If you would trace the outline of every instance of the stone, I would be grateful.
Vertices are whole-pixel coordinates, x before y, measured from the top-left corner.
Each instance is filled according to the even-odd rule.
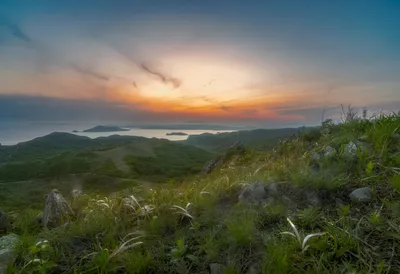
[[[368,202],[372,200],[372,189],[369,187],[365,187],[363,188],[359,188],[354,190],[350,193],[349,198],[354,202]]]
[[[223,157],[219,157],[217,158],[212,160],[207,163],[204,167],[201,172],[201,174],[205,175],[210,173],[217,168],[219,168],[223,163],[224,159]]]
[[[245,147],[243,143],[244,142],[239,141],[237,142],[231,146],[230,147],[228,150],[230,152],[241,153],[245,152]]]
[[[245,147],[243,143],[239,141],[240,142],[237,142],[231,146],[229,148],[225,154],[214,159],[208,162],[203,168],[201,172],[201,174],[206,175],[210,173],[214,170],[222,166],[232,155],[236,155],[241,154],[245,152]]]
[[[358,149],[357,144],[353,142],[349,142],[345,147],[344,150],[344,154],[347,156],[351,157],[355,157],[357,154]]]
[[[357,156],[358,151],[359,149],[361,153],[365,153],[369,149],[367,145],[365,143],[361,142],[354,142],[350,141],[344,148],[344,152],[343,152],[345,156],[351,159],[355,159]]]
[[[337,152],[336,149],[330,146],[327,146],[324,151],[324,157],[327,158],[331,158],[335,156]]]
[[[265,187],[266,191],[267,189],[268,194],[275,196],[279,194],[279,184],[275,182],[274,182],[267,184]]]
[[[223,274],[226,268],[226,266],[222,264],[217,263],[213,263],[209,265],[210,273],[211,274]]]
[[[61,225],[65,224],[75,215],[71,207],[62,195],[58,190],[54,189],[50,193],[46,195],[46,199],[44,211],[42,221],[44,227],[49,228],[54,228]]]
[[[238,198],[240,202],[249,203],[260,203],[264,201],[268,198],[267,191],[265,184],[262,182],[256,182],[254,183],[249,185],[244,188],[241,192]]]
[[[19,237],[15,234],[9,234],[0,238],[0,274],[4,274],[8,272],[7,271],[8,265],[12,264],[14,262],[16,254],[16,250],[18,246],[19,242]]]
[[[6,233],[10,226],[9,217],[6,213],[0,210],[0,234],[2,233]]]

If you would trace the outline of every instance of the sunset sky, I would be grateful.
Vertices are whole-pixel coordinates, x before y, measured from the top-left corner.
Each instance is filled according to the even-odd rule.
[[[340,104],[367,107],[372,110],[396,111],[400,109],[400,1],[322,1],[213,0],[47,1],[14,1],[0,1],[0,119],[103,119],[139,122],[179,122],[198,121],[210,123],[247,123],[268,126],[314,124],[320,121],[323,108],[328,116],[336,117]]]

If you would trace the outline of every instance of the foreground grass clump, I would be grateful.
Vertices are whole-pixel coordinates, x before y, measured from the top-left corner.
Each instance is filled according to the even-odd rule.
[[[211,264],[222,264],[225,273],[400,273],[400,142],[399,137],[400,125],[399,116],[391,115],[369,120],[355,119],[339,125],[326,123],[316,132],[311,132],[283,141],[272,151],[247,151],[245,155],[233,157],[223,168],[203,177],[191,177],[180,184],[172,183],[150,189],[135,188],[121,192],[110,198],[79,196],[71,203],[77,205],[77,219],[65,225],[46,232],[33,224],[31,218],[37,212],[15,213],[14,231],[21,236],[21,245],[11,273],[208,273]],[[239,200],[240,189],[262,180],[267,188],[278,187],[282,194],[260,203],[247,203]],[[359,187],[370,187],[373,193],[370,201],[362,203],[352,202],[349,197],[350,192]],[[350,154],[350,142],[357,144],[354,153]],[[329,146],[335,153],[325,154]]]

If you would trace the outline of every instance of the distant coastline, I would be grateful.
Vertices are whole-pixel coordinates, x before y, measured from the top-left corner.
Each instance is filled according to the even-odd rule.
[[[182,132],[171,132],[166,134],[168,136],[188,136],[189,134]]]
[[[95,127],[81,131],[84,132],[117,132],[126,131],[130,131],[130,129],[114,126],[95,126]],[[76,132],[78,131],[73,131]]]

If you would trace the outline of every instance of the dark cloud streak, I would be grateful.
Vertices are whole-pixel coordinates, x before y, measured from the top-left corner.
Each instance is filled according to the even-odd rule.
[[[101,74],[92,70],[85,68],[82,67],[76,64],[71,64],[70,67],[77,72],[84,75],[90,76],[96,78],[100,80],[107,81],[109,81],[109,77]]]
[[[181,80],[173,77],[166,76],[166,75],[154,70],[149,68],[148,66],[143,63],[141,63],[140,66],[144,71],[150,74],[155,76],[162,82],[166,84],[171,84],[175,89],[180,87],[181,85]]]
[[[0,17],[0,26],[2,25],[6,27],[11,33],[13,36],[27,43],[33,42],[32,41],[31,37],[27,34],[16,24],[12,22],[5,19],[1,19]]]

